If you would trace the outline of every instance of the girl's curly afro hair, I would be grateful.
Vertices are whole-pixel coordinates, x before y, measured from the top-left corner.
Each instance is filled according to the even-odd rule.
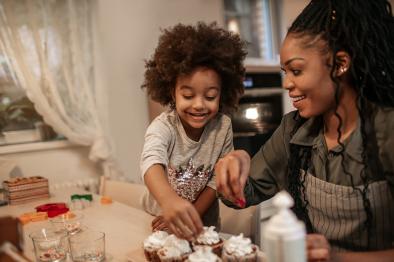
[[[171,28],[163,30],[163,34],[160,36],[158,45],[151,59],[146,62],[145,80],[141,88],[146,88],[150,97],[155,101],[165,106],[174,104],[173,94],[178,76],[189,74],[198,67],[206,67],[215,71],[220,75],[222,85],[221,89],[220,112],[230,112],[236,108],[239,98],[243,93],[243,80],[245,69],[243,65],[243,61],[246,55],[246,45],[237,35],[218,27],[216,23],[208,24],[200,22],[195,26],[178,24]]]

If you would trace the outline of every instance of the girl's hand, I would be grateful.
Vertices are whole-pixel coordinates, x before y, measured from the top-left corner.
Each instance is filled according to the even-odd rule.
[[[154,218],[151,224],[153,233],[155,231],[165,231],[169,233],[171,233],[167,225],[167,224],[164,219],[163,216],[158,216]]]
[[[318,234],[308,234],[306,238],[307,255],[308,261],[330,261],[331,257],[330,258],[331,249],[330,245],[326,238],[325,239],[324,235]]]
[[[244,192],[243,192],[250,168],[250,159],[249,155],[246,151],[242,150],[236,150],[231,152],[224,157],[219,160],[215,166],[216,182],[217,191],[223,195],[227,199],[235,203],[242,208],[245,207],[245,201]]]
[[[178,196],[176,196],[168,199],[162,206],[163,218],[169,229],[173,233],[178,237],[186,239],[190,241],[194,239],[203,229],[203,225],[199,215],[194,206],[188,201]]]

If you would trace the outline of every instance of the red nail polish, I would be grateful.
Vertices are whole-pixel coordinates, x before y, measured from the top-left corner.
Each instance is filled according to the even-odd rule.
[[[244,199],[238,199],[237,198],[236,203],[239,207],[244,208],[246,205],[246,203]]]

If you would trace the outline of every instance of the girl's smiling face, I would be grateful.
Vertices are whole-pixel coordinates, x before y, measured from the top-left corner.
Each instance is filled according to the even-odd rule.
[[[284,41],[281,49],[280,56],[282,68],[285,74],[283,83],[283,87],[288,90],[291,99],[295,108],[299,110],[300,115],[305,118],[321,115],[335,109],[335,85],[330,76],[331,67],[329,64],[329,53],[324,51],[325,41],[318,39],[310,39],[313,43],[306,48],[305,43],[306,37],[298,37],[293,34],[289,34]]]
[[[217,72],[211,69],[202,67],[197,67],[191,74],[177,77],[175,88],[175,107],[186,133],[188,137],[196,141],[198,141],[203,131],[206,124],[218,113],[219,109],[221,90],[221,80]]]

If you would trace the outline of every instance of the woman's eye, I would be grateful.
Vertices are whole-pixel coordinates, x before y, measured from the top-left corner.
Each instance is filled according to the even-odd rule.
[[[193,98],[193,96],[191,95],[183,95],[183,98],[189,100]]]
[[[294,76],[300,75],[301,74],[301,70],[291,70]]]

